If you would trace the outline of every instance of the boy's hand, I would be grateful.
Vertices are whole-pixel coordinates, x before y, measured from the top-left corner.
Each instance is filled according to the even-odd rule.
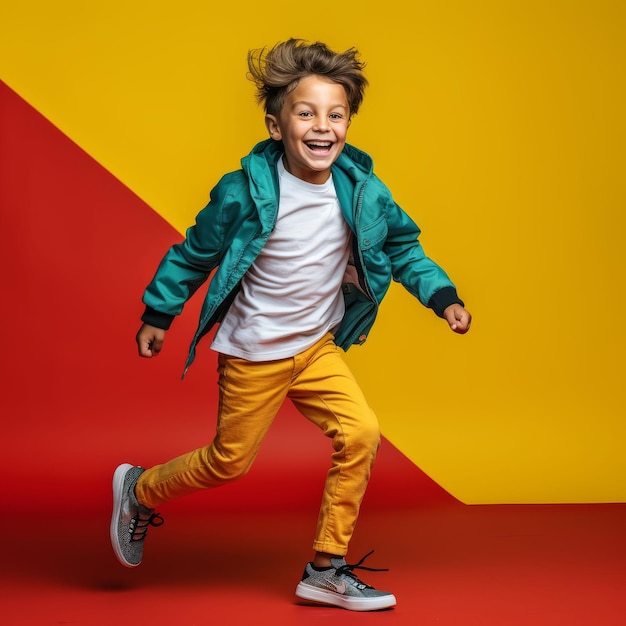
[[[447,307],[444,311],[444,317],[450,326],[451,330],[459,334],[465,334],[470,328],[472,319],[470,313],[458,304],[454,304]]]
[[[136,340],[138,347],[139,356],[149,358],[158,355],[162,348],[166,331],[162,329],[146,324],[143,324],[138,332],[136,336]]]

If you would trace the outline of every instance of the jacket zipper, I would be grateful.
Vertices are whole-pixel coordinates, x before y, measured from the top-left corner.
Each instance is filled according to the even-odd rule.
[[[374,316],[375,318],[375,312],[378,306],[376,299],[369,284],[365,270],[365,266],[361,249],[359,243],[359,235],[360,215],[365,187],[367,183],[365,180],[360,188],[355,209],[355,221],[356,239],[355,243],[356,253],[354,258],[358,276],[365,294],[374,306],[374,314],[369,314],[365,315],[354,324],[354,332],[348,337],[347,346],[354,344],[360,337],[362,333],[362,328],[369,325],[369,320]]]
[[[367,181],[364,181],[359,191],[355,209],[355,224],[357,232],[356,233],[356,250],[357,254],[354,261],[357,263],[357,270],[360,280],[362,277],[362,286],[369,299],[376,305],[376,299],[369,284],[366,273],[364,268],[365,266],[361,249],[359,243],[359,234],[358,230],[360,226],[360,216],[364,192],[366,187]]]

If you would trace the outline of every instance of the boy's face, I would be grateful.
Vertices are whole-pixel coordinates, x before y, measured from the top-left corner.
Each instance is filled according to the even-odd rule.
[[[276,140],[282,140],[285,149],[284,162],[285,169],[295,176],[309,183],[322,184],[329,178],[331,166],[341,153],[346,141],[347,131],[350,121],[350,111],[344,86],[315,75],[302,79],[293,91],[288,94],[278,117],[270,114],[266,115],[266,124],[272,138]]]

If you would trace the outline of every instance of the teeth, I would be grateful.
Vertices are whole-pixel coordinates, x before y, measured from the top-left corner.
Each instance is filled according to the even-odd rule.
[[[314,147],[327,148],[331,146],[333,142],[308,142],[309,147]]]

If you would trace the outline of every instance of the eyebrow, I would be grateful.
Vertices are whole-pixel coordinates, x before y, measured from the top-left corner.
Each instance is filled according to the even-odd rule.
[[[316,108],[315,107],[314,103],[302,100],[301,101],[297,101],[292,104],[292,108],[296,107],[298,105],[303,105],[308,106],[312,108]],[[349,107],[347,105],[341,104],[335,104],[330,107],[332,109],[339,108],[346,109],[346,111]]]

